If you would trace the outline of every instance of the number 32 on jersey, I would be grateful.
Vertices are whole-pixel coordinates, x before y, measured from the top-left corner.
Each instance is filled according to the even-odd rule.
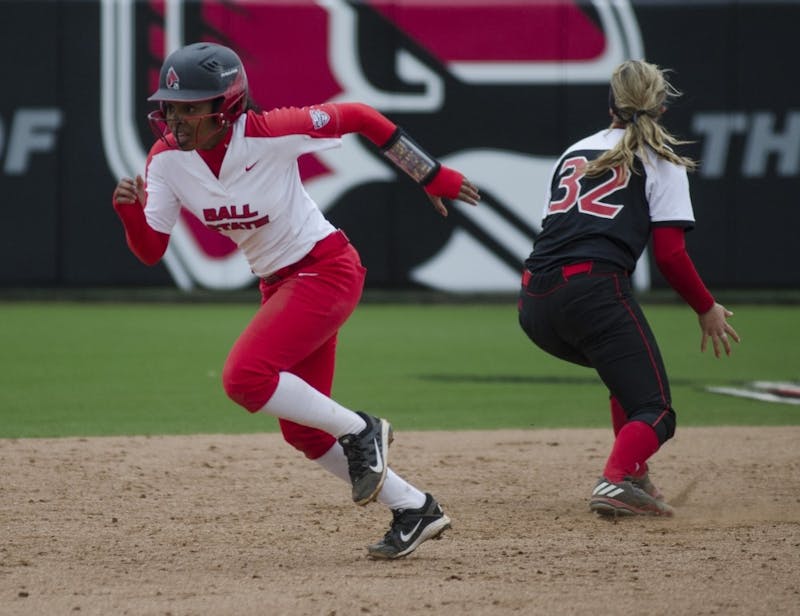
[[[567,212],[577,205],[579,212],[612,220],[622,209],[624,205],[612,205],[601,202],[607,197],[616,191],[625,188],[629,182],[631,173],[627,173],[625,179],[621,180],[621,174],[619,168],[611,169],[611,177],[587,192],[581,182],[585,177],[583,170],[589,159],[583,156],[577,156],[566,159],[561,166],[562,173],[557,188],[564,191],[564,197],[551,201],[548,207],[548,215]]]

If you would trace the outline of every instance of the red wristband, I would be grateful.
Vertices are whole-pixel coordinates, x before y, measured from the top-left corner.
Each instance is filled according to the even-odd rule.
[[[463,175],[454,169],[442,165],[435,176],[424,188],[426,192],[431,195],[454,199],[458,198],[463,181]]]

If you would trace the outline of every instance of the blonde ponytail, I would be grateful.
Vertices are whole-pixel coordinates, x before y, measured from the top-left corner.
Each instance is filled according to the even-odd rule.
[[[693,171],[698,164],[693,160],[676,154],[671,147],[692,142],[678,140],[658,122],[669,100],[676,98],[682,94],[667,81],[664,71],[657,66],[643,61],[631,60],[620,64],[612,74],[609,98],[609,105],[615,117],[615,123],[624,125],[625,134],[615,146],[587,164],[584,171],[589,177],[596,177],[613,168],[621,168],[623,178],[630,172],[636,172],[634,165],[636,154],[644,161],[648,161],[648,146],[658,156]]]

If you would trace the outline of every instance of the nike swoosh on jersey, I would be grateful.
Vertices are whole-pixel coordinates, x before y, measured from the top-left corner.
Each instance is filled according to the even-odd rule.
[[[375,447],[377,460],[375,465],[369,465],[369,467],[373,472],[380,473],[383,471],[383,460],[380,449],[377,442],[377,438],[375,438],[373,442]]]
[[[405,533],[401,531],[400,535],[401,541],[406,542],[412,537],[419,527],[422,521],[423,520],[419,520],[410,532],[406,533]]]
[[[245,171],[248,172],[259,162],[257,161],[250,165],[245,167]]]

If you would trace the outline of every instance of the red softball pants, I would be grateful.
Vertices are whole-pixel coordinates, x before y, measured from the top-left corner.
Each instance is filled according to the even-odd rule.
[[[328,397],[332,389],[338,331],[354,310],[361,297],[366,271],[357,252],[340,230],[317,243],[310,253],[298,262],[261,281],[262,302],[258,311],[232,347],[223,369],[223,386],[231,399],[253,413],[263,408],[277,388],[280,372],[287,371],[297,376]],[[281,430],[286,441],[312,459],[322,456],[335,442],[335,438],[326,432],[279,418]]]

